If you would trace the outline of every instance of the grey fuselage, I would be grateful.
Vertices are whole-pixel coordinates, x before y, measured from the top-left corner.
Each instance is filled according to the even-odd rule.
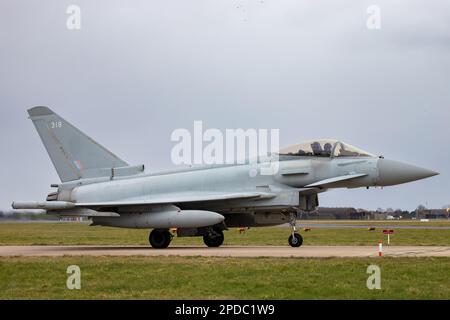
[[[376,186],[379,182],[378,162],[385,160],[374,157],[348,157],[344,158],[280,156],[278,170],[271,175],[262,175],[260,168],[269,166],[271,159],[265,159],[256,164],[204,166],[196,168],[189,168],[149,174],[142,173],[132,176],[86,179],[65,183],[59,186],[58,200],[82,203],[142,200],[171,195],[175,198],[209,192],[249,192],[256,191],[270,193],[276,196],[268,198],[197,202],[189,203],[173,203],[181,209],[199,209],[218,212],[225,216],[225,223],[228,227],[241,226],[260,226],[275,225],[286,222],[289,218],[287,214],[301,210],[314,210],[318,204],[317,194],[331,188],[350,188]],[[362,173],[367,175],[358,178],[334,183],[320,187],[304,188],[315,182],[345,175]],[[117,208],[117,213],[132,213],[145,212],[149,209],[145,206],[135,206],[131,208]],[[107,224],[108,219],[116,218],[97,218],[97,222]]]

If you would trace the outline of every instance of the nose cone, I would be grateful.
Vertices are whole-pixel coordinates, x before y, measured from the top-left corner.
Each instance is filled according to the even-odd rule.
[[[392,160],[382,159],[378,159],[378,185],[383,186],[395,185],[418,180],[430,177],[439,174],[437,172],[423,168]]]

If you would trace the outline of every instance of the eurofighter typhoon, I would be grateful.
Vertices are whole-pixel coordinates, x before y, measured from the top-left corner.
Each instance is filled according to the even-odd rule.
[[[434,171],[373,155],[341,141],[331,140],[316,140],[281,149],[277,154],[271,153],[264,157],[258,157],[256,164],[208,165],[146,174],[143,165],[131,166],[83,133],[48,108],[39,106],[28,110],[30,118],[34,124],[62,182],[51,186],[58,191],[49,194],[45,202],[12,202],[13,209],[43,209],[50,215],[90,217],[93,225],[116,227],[152,229],[148,238],[152,248],[167,248],[173,236],[169,229],[176,229],[177,236],[202,236],[207,247],[219,247],[224,241],[223,231],[233,227],[253,227],[279,225],[289,223],[292,228],[287,242],[293,247],[302,246],[303,238],[297,231],[295,224],[298,211],[313,211],[318,205],[318,194],[334,188],[352,188],[396,185],[438,175]],[[250,176],[249,171],[255,165],[258,170],[276,165],[277,169],[273,174]]]

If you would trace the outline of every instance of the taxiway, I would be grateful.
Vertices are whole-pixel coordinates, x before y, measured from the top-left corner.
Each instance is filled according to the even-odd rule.
[[[209,248],[201,246],[176,246],[165,249],[153,249],[147,246],[92,246],[80,245],[78,246],[0,246],[0,257],[27,256],[139,256],[198,256],[221,257],[285,257],[308,258],[351,257],[378,257],[378,246],[303,246],[300,248],[294,248],[286,246],[223,246],[219,248]],[[450,246],[384,246],[383,251],[383,256],[388,257],[446,257],[450,256]]]

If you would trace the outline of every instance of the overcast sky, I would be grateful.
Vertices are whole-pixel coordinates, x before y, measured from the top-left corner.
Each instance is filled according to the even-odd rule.
[[[408,184],[381,189],[336,190],[320,195],[321,206],[352,206],[373,209],[380,207],[412,209],[421,204],[439,208],[450,203],[450,2],[446,0],[365,1],[205,0],[123,1],[1,0],[0,8],[0,209],[8,209],[12,200],[43,200],[50,189],[50,184],[60,182],[25,110],[36,105],[48,106],[131,164],[145,164],[149,171],[173,167],[170,157],[172,131],[177,128],[193,129],[193,120],[201,120],[207,128],[279,128],[281,147],[314,138],[336,138],[389,158],[407,162],[441,172],[439,176]],[[65,10],[73,3],[81,8],[81,30],[69,30],[66,26],[68,15]],[[373,3],[381,8],[381,30],[367,29],[367,9]]]

